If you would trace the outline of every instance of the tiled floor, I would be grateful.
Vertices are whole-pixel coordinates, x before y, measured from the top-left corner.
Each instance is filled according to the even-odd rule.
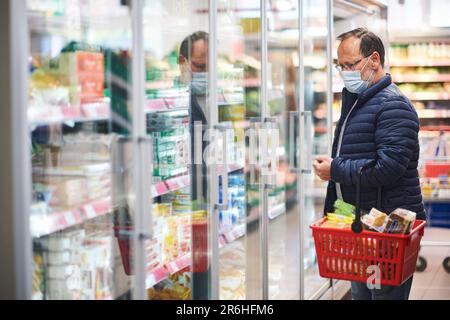
[[[422,246],[420,253],[420,256],[424,257],[427,261],[427,267],[425,271],[420,273],[416,271],[410,296],[410,300],[450,300],[450,274],[445,271],[442,265],[443,260],[450,255],[450,229],[436,228],[427,228],[425,231],[425,235],[422,241],[432,241],[449,242],[449,246],[443,247]]]

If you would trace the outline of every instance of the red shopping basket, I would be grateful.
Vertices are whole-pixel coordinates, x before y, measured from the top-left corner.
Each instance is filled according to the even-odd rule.
[[[319,272],[322,277],[360,282],[365,282],[373,273],[373,265],[380,269],[381,285],[391,285],[396,286],[400,285],[412,276],[415,270],[421,239],[424,233],[425,221],[417,220],[411,232],[407,235],[387,234],[364,230],[360,233],[355,233],[350,229],[339,229],[320,227],[327,218],[323,218],[311,226],[318,260]]]
[[[133,275],[131,267],[132,256],[131,255],[132,251],[131,249],[131,245],[133,234],[134,227],[130,226],[114,226],[114,233],[116,238],[117,238],[122,261],[124,269],[126,275]]]
[[[192,271],[198,273],[204,272],[208,271],[208,224],[206,219],[191,222],[192,224]]]
[[[322,277],[360,282],[365,282],[375,273],[379,270],[380,284],[397,286],[403,283],[412,276],[415,270],[421,239],[424,233],[425,221],[417,220],[409,235],[388,234],[371,231],[363,230],[361,220],[360,196],[362,173],[365,167],[360,167],[358,171],[358,177],[356,189],[356,197],[355,220],[350,228],[344,229],[326,228],[321,226],[327,219],[323,218],[311,226],[314,239],[319,268],[319,272]],[[381,197],[376,205],[381,206]]]

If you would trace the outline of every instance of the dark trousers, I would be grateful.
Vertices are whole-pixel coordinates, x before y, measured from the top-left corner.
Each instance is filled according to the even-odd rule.
[[[351,285],[352,299],[355,300],[408,300],[411,288],[413,277],[412,277],[400,286],[386,286],[382,285],[380,289],[369,289],[366,283],[362,282],[352,282]]]

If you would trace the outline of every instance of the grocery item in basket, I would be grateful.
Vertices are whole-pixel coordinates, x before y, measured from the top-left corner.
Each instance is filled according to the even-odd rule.
[[[329,213],[327,216],[327,221],[338,222],[340,222],[346,224],[352,224],[354,220],[354,217],[350,216],[347,216],[334,213]]]
[[[350,228],[350,224],[342,222],[326,220],[321,226],[321,227],[328,228],[334,228],[339,229]]]
[[[334,205],[335,211],[334,213],[340,215],[352,217],[354,218],[355,210],[355,206],[354,206],[343,201],[339,199],[335,201]]]
[[[366,228],[370,230],[374,230],[381,233],[385,231],[386,224],[387,224],[389,219],[386,213],[384,213],[374,208],[370,211],[370,213],[369,214],[362,216],[361,221]]]
[[[414,223],[416,219],[416,213],[411,211],[399,208],[393,211],[389,216],[389,220],[386,225],[385,232],[389,233],[398,234],[408,234],[411,230]]]

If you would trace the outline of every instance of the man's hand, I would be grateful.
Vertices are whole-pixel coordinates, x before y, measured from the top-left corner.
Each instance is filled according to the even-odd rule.
[[[333,159],[328,156],[317,156],[314,162],[314,168],[316,173],[321,180],[326,181],[330,181],[331,179],[331,163]]]

